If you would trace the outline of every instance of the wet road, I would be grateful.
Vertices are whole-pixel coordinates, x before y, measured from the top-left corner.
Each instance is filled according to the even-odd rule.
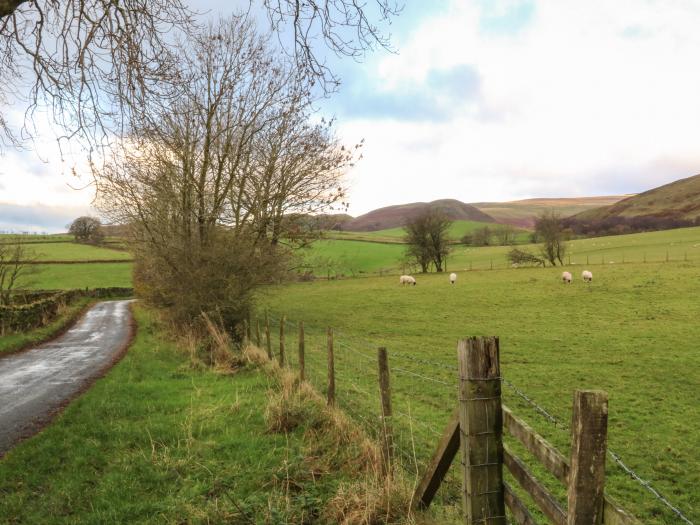
[[[87,384],[110,365],[129,341],[131,313],[128,307],[130,301],[110,301],[99,303],[88,310],[74,326],[59,338],[18,354],[0,358],[0,455],[4,454],[17,441],[39,430],[60,407],[85,388]]]

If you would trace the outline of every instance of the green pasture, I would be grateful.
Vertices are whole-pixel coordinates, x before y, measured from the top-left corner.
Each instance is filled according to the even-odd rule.
[[[66,289],[108,287],[132,287],[132,263],[128,262],[120,263],[101,263],[96,263],[42,264],[30,265],[20,281],[18,288],[39,289]]]
[[[560,283],[560,268],[538,268],[459,272],[457,284],[451,287],[445,275],[419,276],[416,287],[401,287],[394,276],[302,283],[270,287],[261,292],[259,316],[267,308],[272,320],[273,348],[277,351],[278,319],[287,315],[286,344],[288,358],[295,367],[296,320],[305,321],[308,377],[323,391],[326,377],[326,327],[335,327],[336,385],[340,405],[372,429],[377,427],[376,347],[387,346],[392,370],[392,390],[399,457],[407,470],[421,473],[456,402],[456,345],[459,338],[471,335],[498,335],[501,339],[502,375],[557,418],[560,425],[550,423],[504,383],[504,401],[567,455],[572,397],[574,389],[603,389],[609,393],[609,447],[695,522],[700,521],[700,404],[697,397],[700,390],[700,284],[699,229],[685,230],[574,242],[574,257],[585,253],[618,259],[620,254],[663,258],[668,247],[676,257],[695,248],[695,261],[593,266],[594,281],[588,286],[577,277],[571,286]],[[680,520],[608,458],[607,491],[646,524],[677,524]],[[444,505],[459,505],[459,483],[454,470],[439,498]],[[560,498],[563,489],[539,468],[534,470]]]
[[[700,226],[666,231],[573,240],[567,243],[569,250],[565,262],[577,265],[604,265],[634,262],[659,262],[667,260],[678,261],[691,260],[700,261]],[[322,260],[331,269],[330,273],[349,275],[369,274],[381,271],[397,273],[404,271],[401,261],[405,250],[402,245],[343,240],[324,240],[313,244],[306,254],[310,265]],[[509,267],[506,256],[511,247],[498,246],[486,247],[470,247],[456,244],[447,262],[447,270],[488,269],[503,269]],[[525,245],[518,248],[536,251],[538,246]],[[324,270],[316,273],[323,275],[328,272]]]
[[[348,240],[377,242],[394,243],[402,243],[405,236],[405,231],[403,227],[394,228],[368,232],[334,231],[329,231],[324,234],[327,239]],[[476,221],[459,220],[452,223],[449,233],[451,239],[458,241],[466,234],[471,233],[481,228],[488,227],[492,230],[496,230],[503,225],[492,223],[488,223]],[[522,229],[516,229],[516,242],[519,243],[527,242],[530,232]]]
[[[127,260],[133,258],[129,252],[122,250],[117,250],[104,247],[68,242],[55,242],[53,243],[45,242],[40,244],[27,245],[28,256],[35,258],[40,261],[81,261],[104,260]]]

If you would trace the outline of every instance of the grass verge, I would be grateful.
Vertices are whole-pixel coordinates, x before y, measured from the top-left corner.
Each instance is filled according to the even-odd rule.
[[[279,407],[290,379],[260,372],[251,366],[235,369],[192,366],[188,353],[165,336],[167,327],[162,326],[153,312],[135,304],[134,311],[139,328],[128,354],[103,378],[70,405],[45,431],[13,448],[0,462],[0,523],[73,523],[363,523],[350,519],[349,496],[365,501],[352,472],[357,463],[344,464],[353,447],[337,447],[338,441],[354,435],[351,427],[331,427],[344,432],[327,432],[329,420],[318,403],[307,405],[307,396],[317,399],[317,394],[303,389],[304,414],[293,425],[273,429],[275,406]],[[293,407],[296,386],[287,389]],[[370,523],[402,522],[381,520]]]

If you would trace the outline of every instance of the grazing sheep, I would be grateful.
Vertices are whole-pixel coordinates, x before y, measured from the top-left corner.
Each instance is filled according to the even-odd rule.
[[[592,274],[593,273],[587,270],[584,270],[582,273],[582,277],[585,282],[592,282],[592,278],[593,278]]]
[[[457,278],[457,274],[455,273],[451,273],[449,277],[450,281],[450,283],[454,285],[456,282]]]
[[[414,277],[407,275],[404,275],[400,276],[400,284],[403,285],[416,285],[416,281]]]
[[[572,276],[570,272],[564,271],[562,274],[562,282],[570,284],[572,281]]]

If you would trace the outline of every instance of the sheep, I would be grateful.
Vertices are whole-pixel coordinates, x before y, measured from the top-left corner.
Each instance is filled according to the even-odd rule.
[[[587,270],[584,270],[582,273],[582,277],[585,283],[586,282],[592,282],[592,278],[593,278],[592,274],[593,273]]]
[[[570,284],[572,281],[572,276],[570,272],[566,271],[565,270],[562,274],[562,282]]]
[[[450,281],[450,282],[453,286],[456,282],[457,278],[457,274],[455,273],[451,273],[449,277]]]
[[[400,278],[400,284],[403,285],[416,285],[416,281],[414,277],[407,275],[401,275]]]

